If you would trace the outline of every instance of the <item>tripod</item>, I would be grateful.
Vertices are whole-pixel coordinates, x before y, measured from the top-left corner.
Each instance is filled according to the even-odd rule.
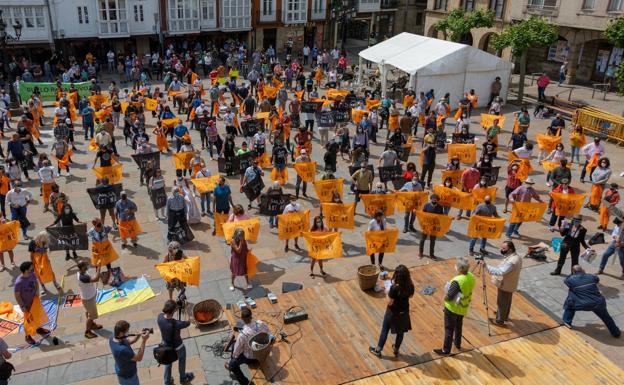
[[[480,275],[482,278],[483,302],[486,312],[486,321],[488,333],[487,335],[491,337],[490,323],[489,318],[489,312],[487,292],[486,277],[485,279],[484,265],[477,263],[474,268],[472,272],[476,275]],[[484,260],[482,256],[479,258],[475,258],[477,262]]]
[[[178,312],[178,320],[182,321],[182,314],[184,310],[185,312],[187,305],[187,298],[185,294],[185,288],[183,288],[178,295],[178,297],[176,301],[176,304]]]

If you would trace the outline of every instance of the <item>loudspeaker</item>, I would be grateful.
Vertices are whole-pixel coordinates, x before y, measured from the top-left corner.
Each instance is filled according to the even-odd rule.
[[[301,290],[303,287],[303,285],[298,283],[284,282],[282,284],[282,293],[286,293],[294,291]]]

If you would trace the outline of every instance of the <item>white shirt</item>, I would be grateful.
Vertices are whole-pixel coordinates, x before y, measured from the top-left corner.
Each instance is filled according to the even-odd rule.
[[[60,118],[66,118],[67,114],[67,109],[64,107],[58,106],[60,107],[56,107],[54,111],[55,115]]]
[[[258,132],[254,135],[253,140],[254,138],[254,144],[258,146],[265,146],[266,142],[266,134],[263,132]]]
[[[38,174],[42,183],[52,183],[58,175],[57,171],[51,166],[46,166],[48,167],[43,167],[38,170]]]
[[[113,62],[115,57],[115,54],[111,51],[109,51],[107,55],[108,61],[109,62]]]
[[[10,205],[16,205],[20,207],[24,206],[32,199],[32,195],[28,190],[22,189],[18,192],[15,191],[15,189],[11,189],[6,196],[6,202]]]
[[[97,284],[93,282],[85,283],[80,280],[80,275],[82,274],[78,271],[76,277],[77,275],[78,284],[81,298],[84,300],[88,300],[93,298],[96,296],[97,292]]]
[[[523,158],[527,159],[531,157],[532,151],[533,150],[528,150],[527,148],[523,146],[513,151],[519,158]]]
[[[299,204],[295,202],[290,202],[284,209],[283,214],[291,213],[295,212],[299,212],[301,207],[300,206]]]
[[[446,113],[446,108],[444,103],[440,102],[438,103],[437,103],[435,107],[435,111],[437,115],[445,115]]]
[[[195,177],[198,178],[202,178],[211,177],[212,175],[211,171],[206,169],[201,169],[203,170],[198,171]]]
[[[618,236],[619,236],[620,232],[621,231],[620,226],[616,225],[615,226],[612,231],[611,235],[614,241],[617,240]]]
[[[374,218],[369,222],[368,227],[368,231],[379,231],[383,230],[387,229],[386,223],[385,219],[382,219],[381,224],[376,221],[376,219]],[[383,225],[383,229],[382,230],[382,226],[381,225]]]

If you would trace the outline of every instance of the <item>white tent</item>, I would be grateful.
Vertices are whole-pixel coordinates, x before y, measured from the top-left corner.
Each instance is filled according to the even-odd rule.
[[[360,60],[358,82],[361,77],[362,59],[370,61],[379,65],[382,78],[382,94],[385,94],[387,85],[385,80],[389,69],[396,68],[405,72],[410,75],[409,87],[417,92],[426,92],[433,88],[437,99],[448,92],[451,96],[451,107],[455,108],[464,92],[474,89],[479,98],[479,107],[488,104],[491,84],[497,76],[501,78],[502,86],[501,95],[506,95],[512,68],[512,63],[471,46],[404,32],[391,38],[364,50],[359,53]]]

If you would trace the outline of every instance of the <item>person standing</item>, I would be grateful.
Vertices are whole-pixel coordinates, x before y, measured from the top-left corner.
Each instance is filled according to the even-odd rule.
[[[300,186],[304,197],[308,197],[306,193],[307,189],[307,182],[303,181],[299,174],[297,174],[296,181],[295,189],[297,199],[299,196]],[[307,151],[304,147],[300,152],[300,155],[295,159],[295,163],[306,163],[311,162],[311,160],[307,153]]]
[[[145,329],[139,334],[132,337],[126,337],[131,324],[124,320],[120,320],[115,324],[114,331],[114,335],[110,337],[109,344],[115,363],[115,371],[120,385],[140,385],[137,367],[137,362],[142,361],[144,354],[147,340],[149,339],[149,330]],[[141,343],[139,350],[135,353],[131,346],[140,339]]]
[[[211,191],[206,191],[200,195],[201,204],[202,216],[206,216],[212,213],[210,206],[211,200]],[[206,168],[204,161],[201,161],[200,165],[201,169],[196,173],[195,178],[208,178],[212,176],[211,171]]]
[[[548,86],[550,82],[550,78],[545,74],[541,74],[538,78],[537,80],[538,94],[538,102],[542,102],[546,100],[545,94],[545,90],[547,86]]]
[[[32,194],[27,190],[21,188],[21,182],[16,180],[13,184],[13,188],[7,192],[6,201],[9,205],[11,213],[11,219],[19,221],[24,240],[30,240],[30,238],[27,234],[27,230],[30,225],[30,223],[27,217],[27,207],[32,199]]]
[[[504,256],[504,260],[497,266],[491,266],[486,264],[484,260],[478,262],[484,265],[488,273],[492,275],[492,282],[497,288],[497,306],[496,319],[491,321],[497,325],[502,325],[508,320],[512,302],[513,294],[517,289],[522,265],[522,258],[516,252],[515,245],[510,241],[504,241],[500,249],[501,254]]]
[[[419,258],[422,259],[424,251],[424,245],[428,236],[430,241],[429,250],[429,257],[434,260],[438,260],[435,254],[435,248],[436,236],[431,235],[427,235],[422,231],[419,247]],[[431,194],[430,198],[430,202],[424,205],[423,212],[442,215],[444,214],[444,210],[443,206],[438,204],[439,198],[438,194]]]
[[[559,258],[555,270],[550,273],[550,275],[560,275],[568,253],[571,255],[571,265],[573,266],[578,264],[578,260],[580,253],[580,248],[581,244],[585,249],[590,249],[585,240],[587,230],[581,223],[583,217],[579,214],[573,216],[572,222],[565,221],[560,233],[563,238],[561,242]]]
[[[606,300],[598,287],[599,279],[596,275],[586,273],[581,266],[575,264],[572,268],[572,275],[568,276],[564,281],[569,290],[568,295],[564,303],[564,307],[563,322],[566,327],[572,328],[572,322],[575,315],[576,311],[592,311],[602,320],[612,336],[616,338],[620,337],[621,331],[607,310]]]
[[[554,225],[557,224],[559,232],[561,230],[561,226],[563,221],[565,217],[562,215],[556,215],[556,205],[553,199],[549,207],[551,212],[551,216],[548,228],[550,232],[554,232]],[[576,193],[574,189],[569,186],[569,179],[564,178],[559,181],[560,182],[557,187],[552,190],[551,193],[574,194]]]
[[[220,177],[219,181],[213,192],[214,196],[214,214],[229,214],[230,208],[234,206],[231,196],[231,191],[229,186],[225,184],[225,177]],[[215,225],[212,234],[213,236],[216,235],[216,217],[215,219]]]
[[[177,352],[178,360],[180,384],[186,384],[193,380],[195,376],[190,372],[186,372],[186,349],[180,334],[181,330],[189,327],[191,323],[187,320],[183,321],[174,319],[174,314],[177,308],[176,302],[170,299],[165,302],[162,311],[157,318],[157,322],[160,332],[163,344],[174,348]],[[173,385],[173,379],[171,374],[172,370],[172,364],[164,365],[164,385]]]
[[[622,229],[621,228],[623,222],[620,218],[616,217],[613,222],[615,226],[612,231],[611,235],[612,239],[608,246],[605,250],[602,255],[599,269],[597,274],[603,274],[608,260],[613,254],[617,252],[622,270],[622,277],[624,277],[624,251],[618,245],[619,236]]]
[[[444,299],[444,321],[445,335],[442,349],[434,349],[435,353],[445,356],[450,354],[453,341],[456,349],[461,350],[463,318],[467,315],[469,306],[471,302],[475,281],[474,275],[469,270],[469,263],[466,258],[462,257],[457,259],[455,267],[458,274],[449,282],[445,286],[446,293]]]
[[[77,275],[78,283],[82,304],[85,310],[86,323],[86,327],[84,337],[90,339],[98,337],[92,330],[98,330],[103,328],[103,326],[96,323],[95,321],[99,316],[97,309],[96,299],[97,291],[97,283],[100,278],[101,265],[99,262],[96,268],[96,272],[94,276],[88,275],[89,261],[82,261],[78,263],[78,270]]]
[[[401,264],[396,268],[390,285],[387,291],[388,305],[386,309],[382,323],[382,327],[377,345],[369,347],[369,351],[375,356],[380,357],[388,336],[388,331],[396,335],[395,343],[392,345],[394,355],[398,356],[400,347],[405,333],[411,330],[411,322],[409,312],[409,300],[414,294],[415,290],[414,285],[411,279],[409,270],[406,266]]]
[[[173,240],[173,236],[177,227],[187,227],[187,206],[184,197],[178,188],[174,188],[172,191],[172,195],[167,199],[166,207],[168,223],[168,240],[169,242]]]
[[[237,276],[244,276],[246,283],[246,289],[248,290],[252,288],[247,275],[247,268],[248,270],[247,262],[248,246],[245,237],[244,229],[237,227],[234,232],[231,242],[231,255],[230,262],[231,280],[230,291],[234,291],[234,281]]]
[[[29,261],[25,261],[20,266],[20,271],[21,273],[17,278],[14,285],[14,293],[16,301],[22,311],[29,311],[35,298],[39,296],[39,288],[38,279],[35,273],[35,265]],[[44,336],[49,335],[50,331],[42,327],[36,329],[37,334]],[[26,335],[25,340],[28,344],[35,344],[34,338],[30,335]]]
[[[495,98],[499,96],[501,92],[502,88],[501,78],[500,77],[496,77],[490,88],[490,101],[489,101],[487,106],[489,107],[491,105]]]
[[[368,231],[382,231],[387,229],[387,225],[384,216],[384,212],[380,210],[375,212],[373,219],[371,219],[368,225]],[[384,252],[378,254],[378,265],[381,271],[385,270],[383,264]],[[375,253],[370,254],[371,265],[375,265]]]
[[[581,183],[585,183],[585,177],[587,172],[587,168],[590,162],[594,156],[601,158],[605,153],[605,149],[604,144],[600,143],[601,139],[600,137],[594,137],[594,141],[583,146],[580,150],[581,154],[585,156],[585,162],[581,170],[580,179]],[[592,167],[589,172],[590,178],[594,171],[596,167]]]
[[[0,339],[0,366],[7,362],[6,360],[10,359],[12,357],[12,353],[8,351],[8,346],[6,342],[1,338]],[[0,385],[8,385],[8,379],[0,379]]]
[[[473,164],[461,174],[461,190],[464,192],[472,193],[472,191],[478,184],[481,178],[481,174],[477,167],[476,163]],[[462,218],[463,210],[464,209],[460,209],[457,215],[456,219],[459,220]],[[466,215],[467,218],[470,218],[471,214],[471,210],[467,210]]]
[[[426,147],[422,150],[421,154],[422,164],[422,170],[420,178],[421,183],[424,187],[425,183],[425,177],[427,180],[426,184],[427,188],[431,188],[431,182],[436,162],[436,156],[435,141],[433,140],[431,141],[427,141]]]
[[[314,217],[311,229],[310,227],[310,232],[329,232],[329,228],[325,227],[322,215]],[[317,261],[314,257],[310,256],[311,261],[310,268],[310,276],[314,278],[314,267]],[[323,259],[319,259],[318,262],[320,269],[321,274],[324,278],[327,274],[323,268]]]
[[[62,207],[55,220],[51,226],[57,225],[60,221],[60,227],[69,227],[74,228],[74,222],[78,224],[83,223],[78,218],[73,210],[72,206],[68,203],[64,203]],[[67,262],[70,258],[70,249],[72,250],[74,259],[77,259],[78,257],[75,246],[66,245],[65,247],[66,255],[65,259]]]
[[[499,217],[496,207],[491,201],[491,197],[487,194],[484,198],[484,202],[478,205],[475,210],[473,214],[475,215],[489,217]],[[486,246],[487,242],[487,238],[481,238],[479,253],[483,255],[487,255]],[[470,242],[469,249],[469,253],[472,257],[474,254],[474,247],[476,244],[478,238],[472,238]]]
[[[423,191],[423,187],[419,180],[417,172],[414,172],[410,181],[406,182],[399,191],[404,192],[416,192]],[[415,232],[414,224],[416,217],[415,210],[407,210],[404,217],[404,224],[403,233],[407,233],[408,231]]]
[[[120,229],[120,235],[122,242],[122,248],[127,248],[127,238],[130,236],[133,247],[137,247],[137,235],[139,228],[135,215],[138,208],[134,202],[128,198],[126,191],[121,191],[120,196],[120,200],[116,201],[115,210],[117,222]],[[125,233],[130,230],[132,230],[130,234]]]
[[[367,167],[367,161],[362,161],[360,167],[361,168],[354,172],[352,176],[351,175],[352,180],[355,185],[355,207],[360,200],[360,195],[370,193],[371,189],[372,189],[373,175],[372,171]]]
[[[598,162],[598,166],[594,169],[590,175],[590,179],[592,183],[590,198],[588,202],[585,207],[595,211],[599,209],[605,185],[611,177],[612,171],[610,168],[610,162],[608,158],[601,158]]]
[[[290,203],[287,205],[285,207],[282,214],[286,214],[300,212],[301,210],[301,205],[295,201],[299,198],[296,196],[291,195],[290,198]],[[289,239],[285,239],[285,244],[284,251],[287,252],[289,251]],[[295,242],[295,247],[297,250],[301,250],[298,244],[298,237],[295,237],[294,244]],[[282,222],[278,222],[278,228],[280,223]]]
[[[531,199],[534,199],[540,203],[543,202],[533,187],[535,181],[529,176],[524,182],[524,184],[515,189],[509,196],[509,200],[512,204],[512,206],[514,202],[531,202]],[[509,224],[506,232],[506,236],[509,240],[514,233],[519,237],[519,229],[522,223],[523,222],[515,222]]]
[[[560,66],[559,71],[559,86],[560,86],[566,81],[567,63],[568,62],[565,62]]]
[[[599,208],[600,218],[600,224],[597,228],[606,232],[609,220],[609,207],[615,207],[620,201],[620,195],[618,191],[619,187],[617,183],[611,183],[609,189],[604,193],[603,200],[608,203]]]

